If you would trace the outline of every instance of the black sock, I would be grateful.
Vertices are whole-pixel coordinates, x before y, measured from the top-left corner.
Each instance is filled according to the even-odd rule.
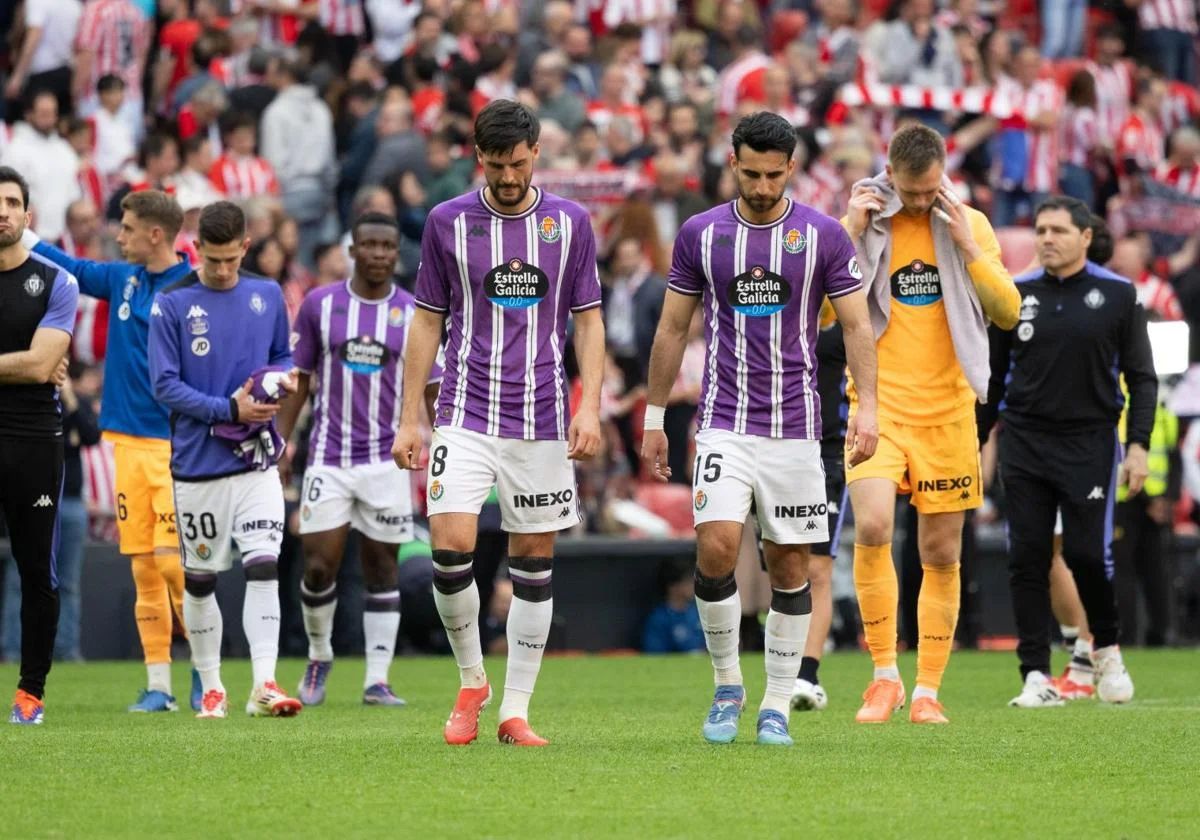
[[[807,656],[803,656],[801,662],[798,677],[815,685],[819,685],[818,671],[820,664],[820,660],[816,658]]]

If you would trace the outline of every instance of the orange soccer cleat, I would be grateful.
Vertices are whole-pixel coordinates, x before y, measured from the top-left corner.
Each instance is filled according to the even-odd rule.
[[[864,703],[856,715],[856,721],[860,723],[886,723],[894,712],[902,709],[906,701],[906,694],[902,683],[897,680],[877,679],[872,681],[863,695]]]
[[[518,746],[526,746],[535,747],[548,745],[549,741],[536,734],[525,719],[518,718],[510,718],[499,725],[498,738],[501,743]]]
[[[476,740],[478,733],[478,723],[480,715],[493,697],[489,684],[479,688],[461,688],[453,710],[444,727],[444,737],[447,744],[454,745],[466,745]]]
[[[921,697],[914,700],[910,708],[910,722],[917,724],[946,724],[950,721],[944,714],[944,708],[938,701],[931,697]]]

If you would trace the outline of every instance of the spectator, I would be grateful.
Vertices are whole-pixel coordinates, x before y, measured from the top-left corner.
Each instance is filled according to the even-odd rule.
[[[730,61],[720,73],[717,83],[715,109],[719,115],[730,115],[735,112],[739,101],[746,99],[762,99],[762,78],[770,61],[763,51],[761,33],[752,26],[742,25],[735,33],[733,44],[734,50]]]
[[[1138,20],[1143,40],[1143,51],[1153,66],[1167,78],[1193,85],[1197,84],[1196,60],[1195,55],[1198,30],[1196,6],[1194,2],[1178,2],[1174,0],[1142,0],[1138,5]]]
[[[650,353],[662,308],[666,287],[665,279],[654,272],[639,240],[632,237],[624,237],[614,243],[603,299],[607,338],[610,350],[628,383],[641,384],[645,382]]]
[[[425,140],[413,127],[411,106],[407,100],[395,99],[381,106],[376,123],[377,143],[362,178],[362,184],[372,186],[386,183],[403,173],[423,170],[427,152]]]
[[[1160,122],[1161,109],[1166,86],[1160,77],[1147,77],[1137,82],[1137,93],[1133,110],[1121,129],[1116,144],[1116,156],[1119,169],[1122,174],[1129,177],[1145,172],[1150,173],[1164,161],[1164,140]]]
[[[1095,203],[1095,186],[1092,168],[1093,162],[1101,147],[1100,126],[1096,109],[1097,97],[1095,79],[1089,71],[1080,69],[1072,76],[1066,91],[1066,102],[1059,125],[1059,146],[1061,153],[1059,176],[1059,189],[1065,194],[1081,200],[1091,208]]]
[[[1154,170],[1154,179],[1160,183],[1183,195],[1193,199],[1200,199],[1200,131],[1190,125],[1176,130],[1170,137],[1170,151],[1167,159]]]
[[[1062,94],[1052,79],[1039,79],[1042,57],[1035,47],[1028,45],[1020,48],[1013,61],[1013,78],[997,85],[1020,109],[1019,114],[1001,123],[1001,131],[997,138],[998,164],[994,179],[995,194],[992,220],[996,227],[1010,226],[1023,218],[1032,218],[1035,208],[1058,187],[1057,126]]]
[[[389,64],[399,59],[411,34],[414,21],[421,11],[421,3],[416,0],[366,0],[366,11],[374,37],[373,46],[376,54],[380,61]]]
[[[1087,0],[1040,0],[1042,35],[1041,55],[1049,60],[1073,58],[1080,56],[1083,50],[1083,42],[1086,26]]]
[[[541,120],[552,120],[569,133],[573,133],[585,119],[585,108],[579,97],[569,92],[566,87],[567,60],[565,54],[556,51],[544,53],[537,58],[532,69],[531,91],[536,99],[536,113]]]
[[[626,91],[626,77],[623,70],[617,66],[610,64],[604,70],[600,82],[599,98],[587,104],[587,120],[595,125],[601,137],[606,137],[610,123],[617,117],[625,117],[635,131],[634,142],[640,142],[645,132],[645,116],[640,106],[630,101]]]
[[[860,35],[856,25],[859,12],[859,0],[824,0],[821,6],[822,12],[820,21],[814,26],[810,26],[804,36],[805,42],[817,49],[824,79],[834,86],[852,81],[857,74],[860,50]]]
[[[106,353],[109,309],[109,302],[80,294],[71,350],[71,359],[87,365],[102,365]],[[90,199],[80,198],[68,207],[66,220],[67,228],[61,242],[63,250],[72,256],[97,261],[105,258],[101,237],[101,220],[98,208]]]
[[[541,25],[523,28],[518,37],[519,48],[516,81],[520,86],[530,86],[532,82],[532,73],[539,57],[549,53],[562,51],[573,20],[572,4],[563,0],[551,0],[543,7]]]
[[[24,0],[24,33],[4,90],[5,99],[16,101],[23,95],[42,90],[52,91],[57,99],[59,112],[65,114],[72,113],[71,80],[71,65],[73,57],[73,45],[79,24],[81,7],[77,0]]]
[[[225,197],[224,193],[214,185],[208,176],[214,165],[211,141],[205,136],[197,135],[183,142],[183,166],[174,178],[178,192],[189,191],[202,206]]]
[[[592,36],[591,32],[586,26],[575,24],[568,28],[564,36],[563,51],[568,58],[567,87],[586,101],[598,97],[600,70],[594,59]]]
[[[1150,268],[1152,251],[1149,239],[1145,234],[1129,233],[1116,241],[1112,258],[1109,265],[1117,273],[1132,280],[1137,291],[1138,301],[1154,320],[1182,320],[1184,315],[1180,302],[1171,284],[1162,278],[1152,274]]]
[[[467,191],[473,168],[470,161],[461,159],[457,161],[453,158],[450,138],[444,133],[437,133],[430,137],[426,145],[426,159],[424,188],[426,195],[425,209],[430,210],[433,206],[461,195]]]
[[[194,4],[183,0],[160,0],[160,12],[165,21],[157,34],[158,58],[156,67],[154,88],[157,99],[172,100],[177,87],[194,69],[193,56],[193,47],[205,30],[229,27],[229,22],[219,15],[217,0],[195,0]],[[249,22],[256,40],[258,26],[251,21],[242,20],[242,26]]]
[[[335,283],[344,282],[350,275],[351,267],[344,248],[337,242],[325,242],[317,245],[313,250],[312,259],[315,269],[315,275],[313,287],[317,288]]]
[[[99,206],[103,206],[108,192],[108,180],[102,176],[93,161],[92,152],[95,146],[95,133],[91,122],[77,117],[68,117],[61,122],[62,134],[76,155],[78,163],[78,169],[76,179],[82,196]]]
[[[643,632],[642,647],[644,653],[684,653],[701,652],[705,650],[705,639],[695,599],[694,582],[694,572],[691,562],[665,561],[660,568],[660,584],[664,592],[664,601],[652,611],[646,620]]]
[[[137,152],[136,142],[127,122],[121,116],[126,96],[125,82],[118,75],[108,74],[100,79],[97,85],[98,107],[91,118],[95,133],[93,160],[100,174],[107,179],[112,179],[128,164],[135,160]]]
[[[34,94],[26,110],[25,120],[14,127],[11,140],[0,156],[0,162],[15,169],[24,176],[30,187],[30,206],[36,217],[36,226],[43,239],[58,241],[64,232],[67,207],[82,194],[77,180],[79,160],[71,146],[57,132],[58,111],[57,98],[51,91]]]
[[[689,166],[683,157],[667,153],[654,159],[655,187],[653,199],[653,211],[657,226],[666,241],[673,241],[680,227],[686,220],[709,208],[709,203],[696,190],[688,187],[688,173],[696,171],[694,166]]]
[[[279,195],[279,186],[274,170],[269,162],[255,154],[257,142],[257,123],[251,115],[240,112],[226,112],[221,121],[221,130],[225,150],[208,169],[208,177],[213,188],[233,200],[260,195]]]
[[[933,20],[933,0],[896,0],[892,7],[896,16],[889,22],[876,23],[867,33],[863,48],[863,58],[869,61],[878,80],[886,84],[957,88],[963,85],[963,70],[951,31]]]
[[[1097,112],[1102,136],[1112,145],[1129,116],[1133,86],[1133,72],[1130,61],[1124,57],[1126,47],[1123,33],[1119,25],[1109,24],[1097,29],[1095,41],[1095,58],[1085,63],[1084,68],[1094,76],[1097,95]]]
[[[336,69],[341,73],[346,73],[361,47],[366,30],[366,23],[361,0],[322,0],[318,5],[318,23],[329,37],[336,62]]]
[[[205,84],[195,91],[180,110],[177,119],[179,139],[186,140],[199,135],[206,136],[217,150],[221,150],[222,140],[218,122],[220,115],[228,109],[228,100],[224,90],[219,83],[214,81]]]
[[[278,56],[274,56],[261,48],[255,47],[250,52],[246,60],[247,72],[229,93],[230,109],[251,114],[260,119],[267,108],[273,101],[276,95],[276,89],[266,82],[271,73],[273,65],[283,59]]]
[[[335,236],[333,191],[336,181],[332,116],[328,107],[317,95],[315,88],[304,83],[304,69],[293,59],[282,59],[272,63],[269,82],[278,93],[264,113],[261,125],[261,155],[275,170],[285,212],[296,220],[300,228],[301,254],[309,253],[314,243]]]
[[[128,193],[148,189],[155,189],[170,193],[175,192],[173,177],[180,166],[179,144],[172,135],[159,133],[148,136],[140,147],[138,167],[127,169],[124,182],[110,197],[106,214],[111,221],[119,222],[123,212],[119,204]]]
[[[88,0],[83,8],[75,41],[75,59],[72,90],[82,116],[89,116],[99,108],[96,91],[100,77],[111,74],[121,77],[127,87],[121,115],[136,141],[145,135],[143,119],[144,106],[142,82],[151,38],[150,25],[146,18],[130,0]]]
[[[676,33],[672,38],[668,63],[661,68],[659,75],[659,84],[668,103],[690,102],[695,106],[706,105],[712,98],[717,79],[717,72],[705,62],[706,41],[703,33],[693,30],[685,30]]]

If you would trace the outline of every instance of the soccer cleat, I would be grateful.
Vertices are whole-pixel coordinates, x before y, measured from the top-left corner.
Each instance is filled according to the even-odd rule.
[[[478,723],[480,715],[492,698],[490,684],[479,688],[460,688],[454,708],[444,727],[444,738],[448,745],[466,745],[476,740],[478,733]]]
[[[366,688],[363,694],[362,701],[364,705],[402,707],[406,705],[406,701],[395,695],[388,683],[380,682]]]
[[[200,711],[203,698],[203,689],[202,684],[198,670],[192,668],[191,676],[190,704],[193,711]]]
[[[790,746],[794,743],[788,731],[788,721],[780,712],[773,710],[762,710],[759,714],[757,725],[757,737],[756,742],[763,745]]]
[[[944,708],[938,701],[931,697],[921,697],[914,700],[910,707],[910,722],[917,724],[948,724],[949,720],[944,714]]]
[[[1078,683],[1070,679],[1065,672],[1061,677],[1051,679],[1051,681],[1061,697],[1065,700],[1091,699],[1095,695],[1095,688],[1091,685]]]
[[[525,719],[517,718],[510,718],[500,724],[498,731],[498,740],[504,744],[519,746],[536,747],[549,745],[549,741],[536,734]]]
[[[168,712],[173,712],[179,710],[174,696],[159,690],[149,690],[143,689],[139,695],[138,701],[128,707],[127,711],[133,713]]]
[[[332,667],[332,661],[324,661],[309,660],[305,672],[298,689],[298,695],[301,703],[306,706],[315,706],[320,705],[324,702],[326,694],[326,682]]]
[[[1064,701],[1053,681],[1040,671],[1032,671],[1026,675],[1024,686],[1021,693],[1009,702],[1009,707],[1026,708],[1043,708],[1064,706]]]
[[[856,715],[856,723],[886,723],[893,713],[902,709],[906,701],[906,693],[903,685],[899,680],[874,679],[863,694],[863,703]]]
[[[227,715],[227,697],[225,692],[214,689],[204,693],[201,702],[201,708],[195,716],[199,719],[225,719]]]
[[[824,710],[827,706],[827,696],[825,690],[820,684],[812,683],[804,679],[797,678],[791,698],[791,708],[801,711],[814,710]]]
[[[1134,697],[1134,685],[1130,676],[1124,665],[1119,648],[1114,645],[1096,651],[1094,655],[1097,679],[1096,690],[1097,695],[1102,702],[1116,704],[1129,702]]]
[[[11,710],[10,723],[20,725],[41,725],[44,720],[44,704],[42,700],[23,690],[18,689],[15,694]]]
[[[744,705],[745,695],[744,688],[739,685],[723,685],[716,688],[712,705],[702,728],[703,737],[707,742],[721,744],[730,743],[736,738],[739,718]]]
[[[302,701],[292,698],[282,691],[274,681],[268,681],[255,688],[252,692],[246,706],[246,713],[252,716],[290,717],[298,714],[302,708]]]

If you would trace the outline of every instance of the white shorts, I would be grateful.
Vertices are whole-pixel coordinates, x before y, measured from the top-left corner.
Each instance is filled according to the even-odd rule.
[[[183,565],[186,571],[219,572],[231,569],[235,546],[241,557],[271,556],[278,558],[284,531],[284,502],[278,470],[273,467],[269,470],[248,472],[209,481],[193,482],[174,481],[175,504]]]
[[[737,434],[721,429],[707,429],[696,434],[696,459],[693,480],[693,504],[695,525],[716,521],[744,522],[754,503],[763,538],[783,546],[828,542],[828,502],[819,441],[769,438]]]
[[[365,536],[383,543],[403,543],[413,539],[413,522],[410,480],[408,474],[400,471],[391,461],[345,468],[329,466],[308,467],[304,475],[301,499],[300,534],[309,534],[333,530],[347,524]]]
[[[434,430],[428,468],[427,509],[430,516],[447,513],[479,513],[493,486],[497,488],[501,508],[502,528],[509,533],[546,533],[564,530],[580,523],[574,468],[567,456],[567,441],[532,441],[494,437],[456,427],[444,427]]]

